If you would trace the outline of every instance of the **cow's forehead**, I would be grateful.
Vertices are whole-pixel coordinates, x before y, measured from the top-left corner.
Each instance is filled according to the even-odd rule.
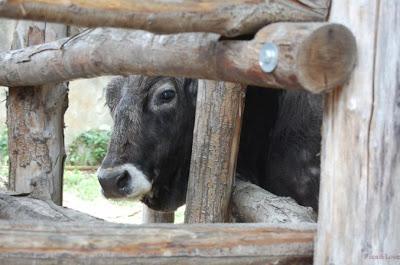
[[[177,88],[183,88],[184,78],[169,77],[157,76],[152,77],[144,76],[139,76],[131,76],[127,77],[122,93],[122,95],[126,96],[131,95],[138,99],[147,97],[152,90],[168,82],[169,82]]]

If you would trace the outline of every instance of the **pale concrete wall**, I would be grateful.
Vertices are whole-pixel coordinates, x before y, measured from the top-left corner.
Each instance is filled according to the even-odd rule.
[[[68,145],[77,135],[92,128],[107,129],[111,129],[112,121],[108,109],[105,105],[105,93],[104,89],[111,77],[100,77],[98,78],[77,80],[69,83],[70,92],[69,93],[69,106],[65,115],[65,122],[66,126],[65,133],[65,140]]]
[[[110,129],[112,122],[111,118],[105,104],[105,97],[104,88],[111,77],[101,77],[99,78],[71,81],[69,87],[69,107],[66,112],[65,117],[65,122],[66,126],[65,133],[65,140],[67,145],[78,135],[83,132],[93,128]],[[15,25],[15,21],[10,20],[0,19],[0,51],[8,50],[11,46],[12,37]],[[6,110],[5,106],[6,92],[7,88],[0,87],[0,126],[5,126],[6,116]]]

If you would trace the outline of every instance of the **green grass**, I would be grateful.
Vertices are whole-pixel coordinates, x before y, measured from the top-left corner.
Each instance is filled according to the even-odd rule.
[[[97,178],[94,173],[89,173],[81,171],[75,170],[70,171],[64,171],[64,191],[73,193],[77,195],[80,199],[91,201],[96,199],[102,196],[100,192],[100,186],[98,182]]]
[[[88,172],[76,170],[66,170],[64,173],[64,183],[63,181],[64,189],[63,187],[64,192],[70,192],[74,194],[79,198],[86,201],[91,201],[104,197],[101,193],[101,188],[99,183],[95,172]],[[127,206],[132,205],[132,202],[127,200],[110,200],[111,203],[120,206]]]
[[[68,170],[64,172],[64,192],[70,192],[75,194],[79,198],[86,201],[92,201],[102,197],[100,190],[100,186],[97,179],[95,172],[87,172],[75,170]],[[184,207],[180,207],[175,213],[175,223],[183,223],[184,219]],[[126,200],[111,200],[112,203],[117,206],[132,206],[132,201]]]

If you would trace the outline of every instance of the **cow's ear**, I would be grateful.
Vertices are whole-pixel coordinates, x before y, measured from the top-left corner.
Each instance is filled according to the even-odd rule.
[[[114,110],[119,101],[120,101],[122,93],[121,92],[124,85],[126,81],[126,77],[122,76],[119,76],[114,78],[107,84],[106,89],[106,104],[112,114]]]
[[[187,94],[190,99],[191,99],[191,103],[193,104],[194,107],[196,105],[197,97],[198,84],[198,80],[194,79],[186,79],[185,82],[184,86]]]

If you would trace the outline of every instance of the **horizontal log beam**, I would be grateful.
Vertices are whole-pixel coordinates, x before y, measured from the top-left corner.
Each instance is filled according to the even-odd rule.
[[[0,192],[0,220],[21,221],[21,220],[38,222],[39,221],[64,223],[67,222],[94,223],[103,223],[106,221],[75,210],[59,206],[50,200],[45,201],[33,198],[25,194],[13,192]]]
[[[278,1],[266,0],[233,0],[177,1],[169,0],[165,1],[149,0],[145,1],[139,0],[115,0],[111,1],[105,0],[88,1],[76,0],[63,1],[43,0],[1,0],[0,5],[0,16],[17,19],[42,20],[67,24],[94,27],[103,26],[139,29],[161,33],[196,32],[214,32],[228,37],[254,33],[269,23],[283,21],[325,21],[329,10],[329,0],[282,0]]]
[[[89,225],[49,223],[29,224],[19,224],[0,221],[0,259],[2,264],[112,264],[261,264],[312,264],[313,248],[313,242],[315,231],[315,225],[277,226],[272,226],[264,224],[244,224],[180,225],[165,224],[140,226],[134,225],[114,225],[104,224]]]
[[[286,197],[281,197],[273,194],[251,183],[236,179],[236,181],[231,198],[232,212],[232,216],[236,222],[265,223],[273,224],[290,223],[304,223],[309,222],[314,224],[317,220],[317,216],[311,207],[306,207],[298,205],[292,198]]]
[[[277,23],[268,26],[259,31],[252,41],[220,41],[219,35],[210,33],[187,33],[172,35],[157,35],[142,31],[134,31],[108,28],[88,30],[74,37],[28,48],[0,53],[0,86],[32,86],[103,75],[126,75],[133,74],[175,76],[183,76],[202,79],[219,80],[264,87],[295,89],[303,89],[316,93],[334,88],[348,80],[356,61],[356,44],[353,36],[347,28],[337,24],[313,23]],[[259,64],[260,48],[267,42],[272,42],[278,46],[278,64],[272,73],[264,73]]]
[[[295,223],[316,222],[316,216],[312,209],[298,205],[293,199],[277,196],[253,184],[246,182],[237,179],[233,190],[231,199],[232,207],[232,220],[237,222],[278,224],[287,223]],[[31,197],[33,194],[24,194],[13,192],[0,192],[0,219],[4,220],[17,221],[23,220],[36,222],[40,221],[53,222],[105,222],[105,221],[77,211],[56,205],[51,201],[44,201],[35,199]],[[144,206],[144,223],[173,223],[174,219],[174,213],[166,213],[154,211]]]

